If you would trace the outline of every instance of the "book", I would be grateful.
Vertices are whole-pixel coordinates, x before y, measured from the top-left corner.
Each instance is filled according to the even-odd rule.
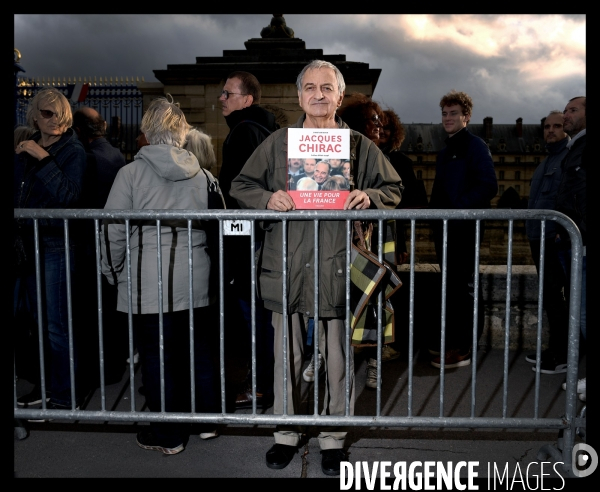
[[[351,189],[352,178],[349,159],[350,155],[350,129],[292,128],[288,128],[288,178],[286,190],[293,199],[297,209],[342,209]]]

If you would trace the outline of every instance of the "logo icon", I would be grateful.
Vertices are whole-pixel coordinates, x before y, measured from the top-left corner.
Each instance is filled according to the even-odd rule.
[[[572,454],[573,474],[577,477],[581,478],[589,476],[595,471],[598,465],[598,455],[592,447],[584,443],[580,443],[573,446]]]

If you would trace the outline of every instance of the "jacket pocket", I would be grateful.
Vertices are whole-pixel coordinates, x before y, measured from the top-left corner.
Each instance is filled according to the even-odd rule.
[[[345,268],[346,264],[346,254],[341,255],[334,255],[331,262],[331,296],[330,301],[333,308],[343,308],[346,304],[346,272]]]
[[[265,246],[264,245],[263,250],[259,281],[260,289],[260,296],[263,300],[282,303],[283,287],[283,261],[282,252]],[[287,268],[289,276],[293,255],[290,254],[287,259]]]

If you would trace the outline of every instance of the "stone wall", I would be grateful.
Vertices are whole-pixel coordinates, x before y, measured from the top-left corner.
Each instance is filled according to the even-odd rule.
[[[480,265],[506,265],[508,261],[508,221],[485,221],[483,237],[480,255]],[[422,264],[437,263],[431,228],[428,223],[417,221],[415,227],[415,263]],[[534,265],[532,260],[528,241],[525,232],[524,221],[513,221],[512,265]],[[410,241],[411,233],[409,223],[405,229],[407,249],[410,252]]]
[[[511,280],[510,311],[508,319],[509,344],[510,350],[534,350],[536,346],[538,325],[538,280],[535,266],[513,266]],[[413,322],[416,344],[423,345],[431,337],[439,337],[439,330],[441,315],[441,272],[438,264],[415,264],[414,287],[414,313]],[[484,331],[480,341],[480,347],[504,348],[507,325],[507,310],[506,295],[508,282],[506,266],[487,265],[480,267],[484,315]],[[399,269],[403,285],[396,295],[394,302],[396,318],[396,333],[399,341],[407,339],[409,319],[410,277],[410,265],[401,265]],[[547,348],[548,332],[548,322],[545,312],[542,317],[542,338],[543,348]]]

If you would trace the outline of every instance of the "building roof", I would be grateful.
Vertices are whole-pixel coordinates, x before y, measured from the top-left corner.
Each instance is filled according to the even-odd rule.
[[[469,131],[486,141],[492,153],[545,153],[542,123],[538,124],[522,124],[522,118],[517,119],[516,124],[498,124],[494,125],[492,117],[486,117],[483,124],[470,123],[468,127]],[[405,130],[405,137],[400,150],[406,153],[439,152],[445,145],[446,133],[440,123],[412,123],[408,124],[403,123]]]

